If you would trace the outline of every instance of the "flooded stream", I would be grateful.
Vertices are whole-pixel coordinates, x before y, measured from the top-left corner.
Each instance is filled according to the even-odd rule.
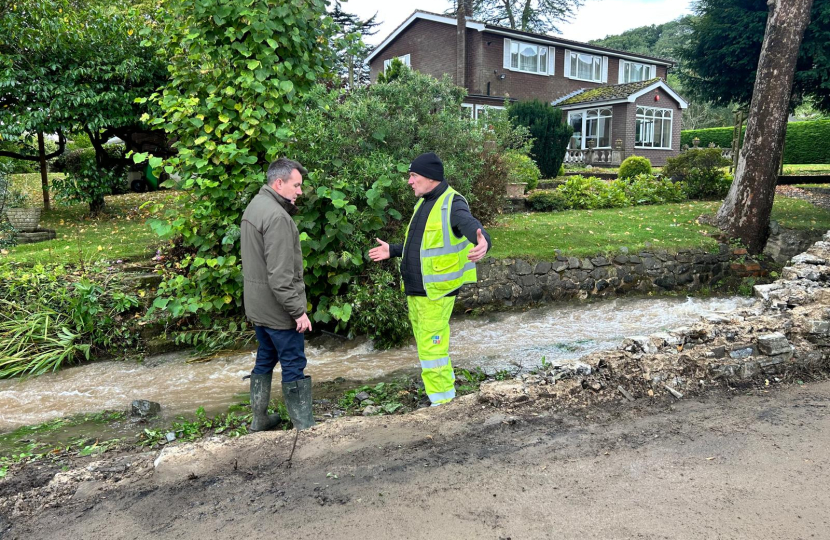
[[[544,356],[549,361],[574,359],[591,352],[615,347],[627,336],[647,334],[693,323],[703,316],[726,313],[755,305],[753,298],[637,298],[612,300],[588,304],[551,305],[522,312],[497,313],[480,317],[458,317],[453,319],[450,349],[454,365],[491,371],[505,368],[529,370],[540,365]],[[147,399],[161,403],[165,419],[191,413],[201,406],[209,413],[223,412],[248,391],[248,383],[241,378],[253,367],[253,353],[248,350],[202,363],[187,363],[188,357],[183,353],[151,358],[143,363],[117,362],[97,362],[26,380],[0,380],[0,432],[78,413],[127,408],[133,399]],[[318,383],[340,377],[357,381],[377,379],[418,366],[415,344],[391,351],[375,351],[367,341],[346,341],[324,336],[307,343],[308,372]],[[275,389],[280,388],[275,375]]]

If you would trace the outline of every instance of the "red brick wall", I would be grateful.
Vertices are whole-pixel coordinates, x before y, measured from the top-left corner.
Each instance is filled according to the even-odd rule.
[[[440,79],[445,74],[449,74],[454,80],[456,75],[456,26],[420,19],[412,23],[410,27],[397,36],[395,40],[370,62],[371,81],[375,81],[378,75],[383,69],[384,60],[409,54],[412,68],[422,73],[428,74]],[[470,53],[470,45],[468,44],[468,57]]]

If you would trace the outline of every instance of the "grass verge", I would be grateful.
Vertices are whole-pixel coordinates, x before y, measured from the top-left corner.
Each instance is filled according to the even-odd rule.
[[[103,260],[140,260],[152,257],[159,239],[146,223],[147,218],[156,217],[151,204],[145,205],[148,201],[171,204],[177,194],[168,190],[150,193],[131,193],[106,197],[106,206],[103,214],[94,218],[90,217],[87,204],[79,204],[68,206],[54,204],[52,210],[43,214],[40,223],[41,228],[55,229],[58,238],[50,241],[23,245],[0,252],[0,264],[13,262],[24,265],[47,264],[81,264],[88,265]],[[30,194],[33,204],[42,206],[39,174],[12,175],[13,186]]]
[[[493,247],[489,255],[495,258],[524,258],[534,260],[552,260],[556,255],[555,250],[560,249],[563,254],[577,257],[619,253],[624,246],[632,253],[647,249],[664,249],[670,252],[692,248],[715,250],[717,229],[698,222],[696,217],[716,212],[720,205],[720,201],[689,201],[683,203],[654,206],[643,206],[618,209],[569,211],[545,213],[526,213],[505,216],[498,225],[489,229],[493,242]],[[830,229],[830,213],[813,205],[806,201],[778,196],[775,201],[772,216],[782,227],[803,230],[813,229],[824,230]]]

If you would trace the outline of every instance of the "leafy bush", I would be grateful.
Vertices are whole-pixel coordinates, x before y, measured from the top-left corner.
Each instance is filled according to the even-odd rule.
[[[525,141],[524,131],[515,129],[502,111],[492,111],[485,122],[471,120],[462,110],[463,91],[446,78],[440,81],[412,70],[403,70],[392,82],[362,88],[346,93],[319,88],[309,98],[309,105],[293,124],[296,140],[290,155],[310,169],[306,194],[299,201],[298,227],[303,235],[303,252],[306,263],[306,283],[314,321],[337,325],[337,330],[356,332],[349,325],[360,324],[346,307],[348,292],[352,284],[372,288],[367,253],[377,236],[389,242],[400,241],[416,200],[405,180],[409,162],[420,153],[433,151],[442,158],[449,183],[467,199],[474,214],[485,223],[498,214],[504,201],[506,174],[500,155],[507,149],[521,146]],[[398,328],[408,328],[405,310],[400,310],[395,320],[385,323]]]
[[[378,349],[388,349],[409,339],[412,331],[408,317],[400,315],[407,313],[406,297],[400,287],[399,279],[391,272],[380,267],[372,267],[366,280],[356,281],[350,286],[344,302],[344,306],[351,306],[352,335],[367,335]]]
[[[608,182],[595,177],[585,177],[579,175],[569,177],[567,181],[556,190],[561,192],[568,209],[591,209],[614,208],[629,206],[630,202],[626,196],[625,191],[621,183],[617,182]]]
[[[506,152],[503,157],[507,170],[507,181],[510,183],[527,183],[527,191],[536,189],[540,176],[539,168],[531,158],[517,151]]]
[[[535,211],[554,211],[576,209],[618,208],[635,205],[660,204],[684,201],[686,197],[683,184],[650,175],[642,174],[627,180],[617,180],[609,182],[593,177],[573,176],[554,190],[537,190],[528,195],[528,202]]]
[[[544,178],[551,178],[556,176],[563,162],[568,143],[573,133],[573,128],[564,121],[562,113],[559,109],[538,100],[513,103],[507,111],[514,125],[527,127],[533,139],[530,155],[534,158]]]
[[[719,149],[713,148],[703,148],[701,149],[691,149],[673,158],[668,158],[666,165],[663,169],[663,174],[674,181],[684,183],[687,195],[691,199],[720,198],[724,197],[728,191],[732,181],[721,168],[729,165],[729,160],[722,157]]]
[[[53,189],[58,200],[71,203],[86,203],[90,205],[91,213],[96,214],[104,207],[104,197],[109,195],[127,192],[126,169],[123,165],[115,165],[108,169],[104,169],[97,164],[95,148],[83,148],[66,153],[63,163],[65,174],[64,178],[57,178],[53,180]],[[105,149],[113,163],[117,163],[124,156],[124,147],[120,145],[105,145]]]
[[[540,211],[559,211],[569,209],[563,193],[557,189],[553,190],[537,190],[532,192],[527,196],[527,200],[533,210]]]
[[[641,174],[650,175],[652,172],[651,162],[646,158],[641,156],[630,156],[622,162],[619,168],[619,178],[624,180]]]
[[[618,180],[623,183],[625,192],[632,205],[639,205],[660,204],[681,202],[686,200],[687,196],[682,182],[675,182],[666,178],[660,178],[647,174],[641,174],[626,180]]]

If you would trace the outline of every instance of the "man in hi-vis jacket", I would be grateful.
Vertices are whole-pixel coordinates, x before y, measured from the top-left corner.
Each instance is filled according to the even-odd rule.
[[[401,270],[410,318],[416,340],[425,390],[433,407],[450,401],[455,397],[454,374],[449,355],[450,319],[458,289],[466,283],[475,283],[477,279],[475,263],[483,258],[491,246],[490,237],[476,218],[471,215],[467,201],[451,187],[444,178],[443,164],[435,153],[426,153],[417,157],[410,165],[408,182],[418,199],[403,244],[389,244],[377,238],[378,246],[369,251],[370,258],[375,262],[395,257],[402,257]]]

